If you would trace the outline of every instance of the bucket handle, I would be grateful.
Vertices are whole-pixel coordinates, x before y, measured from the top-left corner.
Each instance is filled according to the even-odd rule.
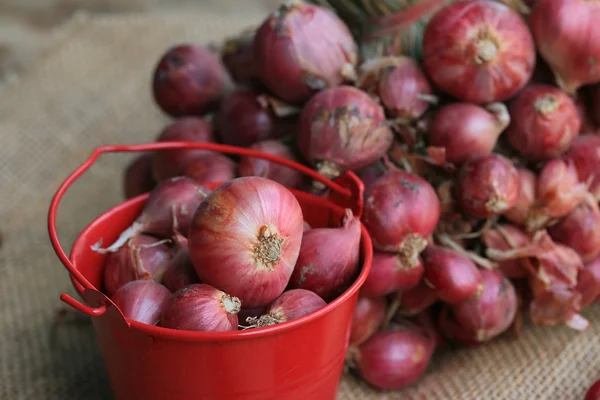
[[[349,171],[332,181],[310,168],[288,159],[250,149],[212,143],[184,142],[155,142],[155,143],[124,145],[106,145],[96,148],[86,161],[85,161],[71,173],[59,187],[52,199],[48,214],[48,227],[51,244],[60,260],[75,280],[86,290],[97,291],[91,283],[74,266],[62,247],[58,237],[56,226],[56,215],[60,202],[71,185],[89,169],[103,153],[118,153],[141,152],[182,149],[191,149],[206,150],[229,154],[259,158],[274,162],[296,170],[322,183],[331,190],[329,197],[334,203],[352,209],[354,214],[359,218],[362,214],[364,184],[355,174]],[[59,298],[68,305],[89,316],[102,316],[106,310],[106,304],[101,304],[96,309],[83,304],[64,292]]]

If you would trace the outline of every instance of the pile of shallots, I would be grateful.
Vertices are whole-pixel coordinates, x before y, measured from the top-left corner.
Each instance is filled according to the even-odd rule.
[[[176,119],[159,134],[157,141],[217,142],[254,149],[309,165],[329,179],[354,170],[365,182],[363,222],[371,236],[375,252],[373,265],[355,310],[348,361],[368,383],[378,388],[397,389],[415,382],[425,371],[435,350],[449,344],[478,345],[503,335],[517,335],[525,321],[546,326],[561,324],[583,331],[590,325],[581,312],[600,295],[600,23],[599,1],[563,0],[506,1],[460,0],[449,2],[432,16],[424,30],[420,60],[397,53],[365,60],[344,21],[329,9],[296,1],[281,6],[259,26],[225,42],[218,51],[185,43],[169,49],[156,66],[153,83],[154,99],[163,111]],[[311,228],[303,222],[302,211],[288,187],[323,195],[327,190],[290,169],[264,160],[228,157],[204,150],[160,151],[134,160],[124,175],[126,197],[152,191],[140,218],[110,248],[104,278],[106,291],[131,319],[177,329],[228,330],[281,323],[323,307],[349,286],[358,273],[359,223],[349,212],[337,226]],[[380,19],[382,33],[393,31],[395,18]],[[211,192],[202,183],[227,182]]]

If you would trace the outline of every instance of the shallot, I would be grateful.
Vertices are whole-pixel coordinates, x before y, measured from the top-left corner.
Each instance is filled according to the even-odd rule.
[[[353,79],[355,74],[354,70],[358,59],[356,43],[346,25],[331,10],[300,2],[292,2],[282,5],[268,17],[257,31],[253,45],[253,57],[260,80],[267,88],[283,100],[292,103],[301,103],[307,100],[316,92],[323,89],[340,85],[345,81]]]
[[[294,188],[299,187],[303,181],[303,175],[298,171],[271,161],[263,159],[244,156],[240,161],[238,170],[240,176],[258,176],[273,180],[287,187]],[[267,140],[253,144],[249,147],[254,150],[273,155],[293,161],[298,161],[288,146],[277,140]]]
[[[499,2],[480,0],[463,0],[447,6],[437,13],[428,23],[423,36],[423,58],[425,67],[432,81],[441,89],[459,99],[479,104],[485,104],[507,100],[518,92],[529,80],[533,73],[536,55],[532,36],[525,22],[517,13]]]
[[[268,307],[265,314],[256,319],[253,326],[260,327],[269,326],[282,323],[305,316],[326,306],[327,304],[323,299],[313,292],[302,289],[294,289],[285,292],[272,303]]]
[[[495,215],[499,215],[511,209],[517,202],[519,195],[519,176],[517,170],[511,161],[505,157],[497,154],[491,154],[470,159],[462,166],[457,178],[456,193],[457,201],[466,213],[477,218],[485,218]]]
[[[290,280],[289,287],[311,290],[327,301],[332,300],[344,291],[355,278],[359,269],[359,262],[361,233],[360,220],[353,216],[351,209],[346,209],[346,213],[342,219],[342,227],[328,228],[314,228],[305,232],[302,238],[302,242],[297,262]]]
[[[171,292],[164,286],[151,280],[138,280],[127,283],[116,291],[111,299],[125,317],[139,322],[151,325],[156,325],[159,321],[161,313],[167,302],[171,296]]]
[[[221,59],[234,81],[241,83],[253,81],[257,78],[255,65],[253,57],[253,50],[252,46],[254,39],[255,30],[249,29],[242,32],[237,36],[226,40],[221,51]]]
[[[503,214],[506,219],[515,224],[522,226],[526,225],[530,209],[535,202],[536,196],[537,177],[533,172],[525,168],[516,168],[519,176],[519,194],[515,205]]]
[[[238,329],[238,313],[242,307],[239,299],[213,287],[205,284],[197,284],[195,285],[187,286],[175,292],[165,305],[161,315],[160,321],[161,327],[182,330],[210,332],[225,331],[233,331]]]
[[[397,313],[401,316],[413,316],[418,314],[425,310],[434,304],[439,300],[435,290],[433,289],[422,280],[419,284],[412,288],[398,293],[396,299],[399,303],[399,307]]]
[[[181,175],[200,183],[211,182],[217,182],[219,183],[228,181],[236,177],[236,163],[227,156],[213,152],[198,155],[188,162],[182,170]]]
[[[303,234],[303,215],[298,201],[288,189],[273,181],[258,177],[243,177],[231,180],[220,186],[207,196],[197,209],[192,219],[189,231],[189,242],[190,256],[201,281],[215,286],[240,299],[247,309],[267,305],[281,295],[288,283],[299,255]]]
[[[386,303],[384,299],[380,298],[359,297],[356,304],[353,315],[349,342],[349,346],[355,346],[359,345],[371,337],[376,332],[377,332],[384,322],[385,316]]]
[[[355,170],[368,166],[383,156],[392,143],[393,135],[386,122],[383,108],[365,92],[349,86],[342,86],[334,88],[326,89],[312,97],[304,107],[300,115],[297,126],[297,140],[298,146],[307,161],[316,167],[319,172],[329,178],[337,177],[341,173],[347,170]]]
[[[423,264],[419,261],[416,265],[410,266],[406,266],[402,264],[400,256],[396,253],[388,253],[375,251],[373,258],[373,262],[368,276],[361,289],[361,295],[371,297],[379,297],[388,295],[395,291],[409,289],[417,285],[423,276]]]
[[[216,55],[203,47],[189,44],[181,44],[171,48],[164,54],[155,68],[153,82],[153,92],[155,101],[164,112],[174,117],[197,115],[203,115],[215,109],[231,85],[231,80],[225,68]]]
[[[510,116],[506,107],[501,103],[492,103],[485,108],[469,103],[450,103],[440,108],[435,115],[428,133],[428,145],[444,148],[446,161],[459,165],[474,157],[490,154],[494,148],[500,135],[508,125],[510,121]]]
[[[196,272],[189,255],[188,242],[186,238],[178,233],[177,232],[173,239],[174,243],[173,255],[169,262],[163,277],[163,283],[171,292],[175,292],[180,289],[188,285],[200,283]]]
[[[153,154],[147,153],[133,159],[126,168],[124,175],[124,181],[123,186],[125,198],[129,199],[148,192],[154,188],[156,184],[152,175]]]
[[[578,137],[573,143],[572,147],[565,155],[565,159],[569,159],[573,161],[577,172],[578,177],[581,182],[590,182],[589,191],[598,199],[600,199],[600,136],[592,134],[586,134]]]
[[[365,201],[363,221],[371,236],[374,248],[382,251],[395,252],[399,253],[401,262],[406,268],[419,264],[418,255],[427,245],[429,236],[434,230],[439,220],[440,212],[440,204],[436,193],[432,186],[421,177],[393,168],[371,185],[364,195]]]
[[[552,69],[560,87],[570,94],[574,93],[579,87],[588,84],[600,82],[600,27],[597,23],[600,19],[600,6],[596,1],[574,0],[536,0],[529,16],[530,26],[537,45],[537,50]]]
[[[525,158],[533,160],[544,160],[558,157],[570,147],[573,141],[579,134],[581,123],[574,101],[558,88],[549,85],[533,84],[523,89],[513,101],[510,107],[511,123],[506,132],[509,143]]]
[[[499,224],[493,229],[485,230],[482,234],[482,240],[486,247],[498,251],[504,251],[527,246],[531,241],[530,236],[519,228],[509,224]],[[522,260],[518,259],[512,259],[501,261],[497,268],[504,273],[509,278],[524,278],[528,276],[528,271]]]
[[[600,257],[596,257],[585,265],[580,271],[577,282],[576,291],[581,294],[581,307],[582,309],[588,306],[598,299],[600,295]]]

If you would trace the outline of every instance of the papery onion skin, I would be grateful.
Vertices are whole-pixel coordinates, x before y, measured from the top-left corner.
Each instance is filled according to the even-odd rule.
[[[383,109],[376,101],[363,91],[349,86],[341,86],[324,90],[311,98],[304,107],[300,115],[297,126],[297,144],[305,159],[321,173],[330,178],[334,178],[346,170],[356,170],[368,166],[382,157],[391,145],[393,138],[392,133],[385,119],[385,114]]]
[[[201,281],[221,288],[229,294],[240,298],[245,308],[253,308],[266,305],[276,299],[283,291],[287,285],[299,255],[303,232],[303,222],[302,211],[297,200],[291,192],[283,186],[273,181],[258,177],[243,177],[234,179],[218,187],[203,201],[194,214],[189,232],[190,256]]]
[[[258,176],[273,180],[287,187],[293,188],[300,187],[304,179],[303,175],[297,170],[284,166],[272,161],[245,156],[241,158],[238,169],[240,176]],[[250,149],[273,155],[297,162],[298,161],[288,146],[277,140],[268,140],[259,142],[250,145]]]
[[[137,157],[130,162],[126,168],[124,175],[123,190],[126,200],[151,191],[155,187],[156,183],[152,175],[153,154],[147,153]]]
[[[235,178],[237,176],[236,172],[237,166],[235,162],[228,157],[224,155],[216,153],[206,153],[197,156],[186,164],[181,173],[182,176],[185,176],[199,183],[212,182],[225,182]]]
[[[510,143],[519,153],[523,157],[529,160],[545,160],[558,157],[567,150],[578,135],[581,127],[581,120],[578,114],[574,101],[561,90],[550,85],[534,84],[528,86],[520,92],[510,105],[511,123],[506,132],[507,139]]]
[[[244,329],[254,327],[254,322],[262,315],[266,312],[267,307],[263,306],[261,307],[246,309],[242,308],[238,314],[239,325],[240,329]]]
[[[202,46],[187,44],[182,44],[169,48],[161,58],[155,68],[153,80],[153,93],[155,101],[163,111],[173,117],[178,117],[196,115],[200,116],[215,109],[222,98],[231,85],[231,79],[218,57]]]
[[[192,117],[185,117],[177,120],[164,128],[156,140],[159,142],[170,142],[175,141],[205,143],[211,143],[215,141],[212,123],[205,119]],[[172,150],[160,150],[155,153],[152,168],[154,178],[159,182],[166,179],[180,175],[183,169],[189,161],[201,154],[206,154],[207,152],[203,150],[193,149],[174,149]]]
[[[374,333],[378,331],[384,321],[386,312],[386,301],[382,298],[374,298],[364,297],[360,296],[354,310],[352,321],[350,338],[349,342],[349,346],[355,346],[359,345],[371,337]]]
[[[171,292],[164,286],[151,280],[138,280],[127,283],[117,290],[111,299],[125,317],[139,322],[151,325],[156,325],[160,318],[161,313],[166,303],[171,296]]]
[[[404,290],[409,289],[417,285],[421,279],[424,271],[421,260],[415,266],[406,266],[402,264],[401,257],[395,253],[388,253],[375,251],[373,257],[373,262],[368,276],[361,289],[361,295],[371,297],[379,297],[386,296],[398,290]]]
[[[469,159],[473,157],[490,154],[493,150],[500,135],[509,124],[510,118],[507,108],[501,103],[494,103],[484,108],[474,104],[464,103],[450,103],[437,110],[428,133],[428,143],[432,146],[444,148],[446,160],[457,165],[461,165]]]
[[[261,93],[253,88],[240,87],[229,94],[225,97],[222,103],[217,116],[217,123],[220,139],[225,144],[243,147],[247,147],[259,141],[275,138],[278,136],[277,123],[277,119],[273,111],[266,105],[260,103],[258,99]]]
[[[161,326],[167,328],[181,330],[211,332],[233,331],[238,329],[238,318],[237,314],[241,308],[240,300],[206,284],[198,284],[185,287],[177,291],[167,302],[162,312],[160,322]]]
[[[386,174],[371,185],[364,195],[365,201],[363,221],[372,238],[374,248],[381,251],[398,252],[401,256],[403,265],[408,267],[418,264],[418,256],[428,243],[427,238],[434,230],[439,220],[440,212],[440,204],[436,193],[432,186],[421,177],[396,169],[390,169]]]
[[[103,277],[104,288],[107,295],[111,297],[124,285],[132,281],[141,280],[154,280],[161,283],[164,274],[168,267],[172,255],[170,250],[166,243],[162,243],[156,238],[146,235],[137,235],[130,238],[123,247],[119,248],[116,252],[109,253],[105,262]]]
[[[424,32],[423,45],[423,58],[425,67],[433,83],[441,89],[459,99],[479,104],[485,104],[507,100],[518,92],[528,81],[532,75],[535,63],[535,50],[532,36],[527,26],[519,15],[509,8],[497,2],[478,0],[467,0],[454,3],[442,9],[430,20]]]
[[[590,261],[589,261],[579,273],[576,291],[581,294],[581,307],[582,309],[588,306],[597,300],[600,295],[600,257],[597,257]]]
[[[522,226],[526,224],[529,211],[536,198],[536,193],[537,177],[533,172],[525,168],[516,168],[519,176],[519,193],[517,201],[514,206],[504,213],[504,217],[515,224]]]
[[[303,103],[319,90],[340,85],[345,81],[346,68],[350,74],[357,62],[357,46],[347,27],[333,12],[317,6],[296,2],[291,4],[284,4],[271,14],[257,31],[253,45],[254,51],[253,55],[260,80],[266,87],[280,98],[290,103]]]
[[[457,178],[456,193],[457,201],[466,213],[476,218],[485,218],[495,215],[499,215],[511,209],[517,202],[519,195],[519,176],[517,170],[511,161],[505,157],[497,154],[490,155],[473,158],[463,165],[458,174]]]
[[[305,316],[318,310],[328,305],[320,296],[311,291],[302,289],[294,289],[286,291],[267,307],[266,313],[259,317],[256,324],[259,327],[269,326],[282,323]]]
[[[289,283],[289,288],[296,289],[306,289],[314,292],[327,301],[331,301],[341,294],[355,279],[359,269],[361,231],[360,220],[354,216],[348,208],[342,220],[342,226],[335,228],[314,228],[304,233],[300,250],[294,270]]]
[[[600,18],[600,5],[596,1],[574,0],[538,0],[534,4],[529,17],[531,30],[535,38],[538,51],[554,72],[558,83],[567,93],[572,94],[580,87],[587,84],[600,82],[600,27],[597,22]]]
[[[596,198],[600,198],[600,136],[591,134],[580,135],[574,142],[572,146],[563,158],[570,159],[574,162],[580,182],[585,182],[590,181],[590,191]]]
[[[482,233],[482,240],[486,247],[497,250],[502,251],[523,247],[529,244],[531,239],[527,233],[520,229],[510,224],[498,224],[496,228],[487,230]],[[528,276],[528,271],[523,263],[521,259],[510,259],[498,263],[498,269],[504,273],[509,278],[513,279],[524,278]]]

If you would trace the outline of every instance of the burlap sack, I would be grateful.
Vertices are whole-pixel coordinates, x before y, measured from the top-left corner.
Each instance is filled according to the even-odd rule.
[[[51,330],[61,291],[73,293],[67,274],[50,247],[45,223],[47,208],[52,194],[66,175],[88,155],[95,146],[108,143],[150,142],[167,120],[152,103],[149,87],[151,69],[160,53],[169,45],[182,41],[205,42],[218,39],[262,18],[259,12],[236,19],[212,15],[193,15],[162,17],[76,18],[57,38],[48,51],[33,65],[14,79],[0,86],[0,226],[4,239],[0,254],[0,398],[14,400],[57,399],[110,399],[110,392],[91,326],[64,325]],[[427,374],[417,385],[398,392],[378,393],[353,377],[347,375],[340,385],[339,400],[380,399],[580,399],[588,386],[600,376],[599,346],[600,328],[600,307],[592,307],[587,314],[593,325],[586,333],[576,333],[564,327],[527,329],[520,339],[505,338],[478,349],[461,349],[439,355]],[[71,190],[60,210],[58,223],[63,244],[69,247],[80,230],[93,218],[121,200],[121,172],[129,157],[122,155],[106,156]]]

